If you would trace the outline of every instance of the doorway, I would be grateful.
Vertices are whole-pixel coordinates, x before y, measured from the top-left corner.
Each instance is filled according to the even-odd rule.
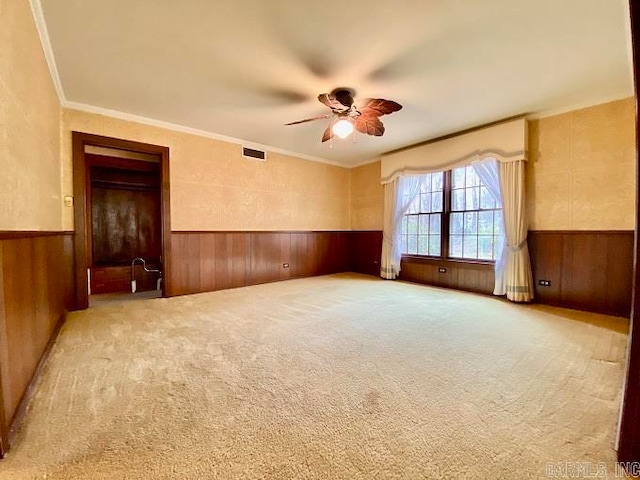
[[[120,295],[130,293],[146,298],[170,293],[170,271],[169,150],[165,147],[76,132],[73,131],[74,209],[75,243],[74,248],[76,309],[86,309],[89,305],[89,297],[92,293],[92,305],[98,297],[110,303]]]

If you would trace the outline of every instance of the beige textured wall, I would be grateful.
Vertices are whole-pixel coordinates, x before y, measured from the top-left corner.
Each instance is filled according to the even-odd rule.
[[[633,97],[529,122],[529,139],[530,158],[527,164],[527,202],[530,230],[633,230],[635,217],[635,101]],[[352,169],[351,184],[351,225],[353,229],[382,229],[384,195],[380,181],[380,162]]]
[[[29,4],[27,0],[1,0],[0,5],[0,172],[0,230],[44,230],[53,231],[62,229],[61,208],[60,115],[60,104],[52,82]]]
[[[351,212],[351,228],[354,230],[383,230],[383,224],[384,194],[384,189],[380,182],[381,169],[381,161],[375,162],[351,169],[351,200],[350,204]]]
[[[71,130],[166,146],[170,148],[171,222],[172,230],[337,230],[350,229],[349,206],[350,173],[349,169],[268,152],[266,163],[242,158],[240,145],[210,139],[81,111],[65,109],[63,113],[62,154],[64,164],[63,187],[65,195],[72,193]],[[64,223],[67,228],[73,229],[73,213],[71,208],[64,208]]]
[[[527,196],[530,230],[630,230],[634,229],[635,207],[635,107],[634,98],[628,98],[530,122],[529,141],[530,155],[527,167]]]

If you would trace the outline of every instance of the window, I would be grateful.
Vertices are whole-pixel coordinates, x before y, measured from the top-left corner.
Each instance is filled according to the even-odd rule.
[[[444,172],[438,172],[426,175],[419,194],[411,204],[402,222],[403,253],[417,255],[440,256],[442,247],[442,216],[444,209]]]
[[[402,250],[404,254],[461,259],[492,261],[496,259],[496,253],[502,233],[502,213],[500,204],[494,200],[488,189],[479,178],[472,166],[466,166],[449,171],[428,174],[419,195],[412,203],[402,221]]]

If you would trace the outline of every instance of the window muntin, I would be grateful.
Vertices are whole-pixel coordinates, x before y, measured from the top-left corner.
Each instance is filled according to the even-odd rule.
[[[424,175],[429,178],[423,182],[419,194],[410,205],[402,221],[402,249],[403,253],[415,255],[440,256],[442,245],[442,217],[444,209],[444,171]]]
[[[447,171],[429,174],[430,179],[422,189],[419,197],[414,201],[403,219],[402,227],[403,253],[409,255],[420,255],[472,260],[494,261],[502,234],[502,215],[501,206],[493,197],[471,165]],[[447,238],[442,238],[443,222],[448,224]]]

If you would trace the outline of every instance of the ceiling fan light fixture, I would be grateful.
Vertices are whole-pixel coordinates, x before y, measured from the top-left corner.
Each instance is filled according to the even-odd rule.
[[[379,98],[367,98],[355,105],[353,97],[354,93],[351,89],[341,88],[331,92],[318,95],[318,101],[330,109],[331,113],[288,123],[284,125],[296,125],[320,119],[331,119],[322,136],[322,142],[326,142],[336,136],[344,140],[356,130],[361,133],[378,137],[384,134],[385,128],[379,117],[401,110],[403,106],[396,102]]]
[[[335,123],[332,127],[332,132],[336,135],[342,139],[346,138],[353,132],[354,128],[352,121],[348,120],[349,119],[342,118]]]

